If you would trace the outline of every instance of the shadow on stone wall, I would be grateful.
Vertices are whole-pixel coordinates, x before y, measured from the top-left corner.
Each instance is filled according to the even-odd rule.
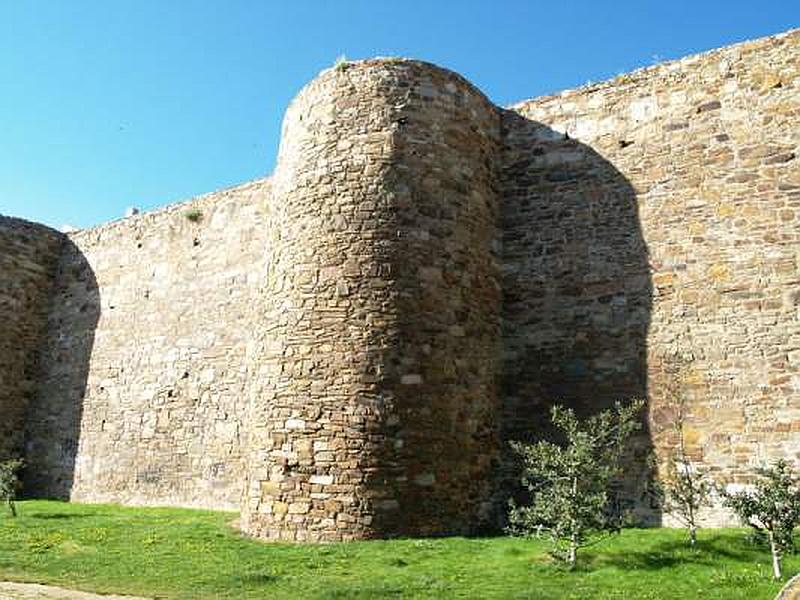
[[[29,407],[25,437],[26,468],[24,475],[24,488],[26,496],[69,499],[74,481],[84,403],[88,393],[88,378],[95,331],[100,313],[100,294],[94,272],[81,250],[66,237],[55,275],[45,341],[39,357],[39,384]],[[97,453],[103,449],[92,449]]]
[[[502,435],[505,456],[499,489],[506,498],[515,487],[515,467],[507,441],[535,439],[549,430],[549,408],[554,402],[573,407],[579,415],[592,415],[619,400],[648,399],[647,338],[652,302],[652,288],[647,248],[642,235],[635,191],[623,175],[595,150],[513,111],[504,111],[504,164],[501,180],[501,225],[503,233],[503,370],[500,395],[503,406]],[[647,406],[642,417],[642,430],[632,442],[623,489],[624,505],[634,509],[639,521],[655,524],[661,521],[657,509],[643,491],[648,480],[647,458],[652,449]],[[497,504],[505,511],[505,497]]]

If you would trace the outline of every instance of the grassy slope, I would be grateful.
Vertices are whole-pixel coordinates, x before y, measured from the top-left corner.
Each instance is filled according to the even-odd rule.
[[[770,580],[768,553],[747,543],[742,530],[701,531],[700,549],[691,550],[684,545],[682,532],[671,530],[630,530],[584,552],[584,567],[571,574],[549,563],[543,542],[508,538],[399,540],[327,545],[265,544],[242,538],[227,525],[235,514],[179,509],[136,509],[105,505],[80,505],[41,501],[20,502],[20,518],[0,517],[0,579],[49,583],[93,591],[125,593],[162,598],[363,598],[367,597],[574,598],[669,598],[770,599],[781,586]],[[800,555],[786,560],[786,573],[800,571]]]

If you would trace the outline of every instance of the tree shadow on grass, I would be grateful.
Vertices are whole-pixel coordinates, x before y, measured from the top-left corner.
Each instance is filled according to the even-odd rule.
[[[748,542],[743,534],[741,540],[719,535],[709,539],[699,539],[694,547],[690,546],[688,541],[674,540],[663,542],[637,550],[617,550],[609,552],[602,549],[587,551],[584,557],[584,565],[589,570],[605,567],[613,567],[624,570],[638,570],[655,571],[674,568],[691,563],[697,565],[719,567],[731,566],[730,563],[751,563],[763,554],[763,550],[756,545]]]
[[[232,588],[243,587],[250,587],[268,585],[274,584],[280,580],[280,576],[273,573],[258,572],[256,573],[246,573],[228,578]]]
[[[324,595],[325,598],[337,599],[368,598],[395,597],[406,597],[409,590],[402,586],[381,585],[369,586],[365,585],[363,586],[349,586],[331,590]]]
[[[105,515],[94,513],[31,513],[28,517],[32,519],[41,520],[66,520],[81,519],[95,517],[101,517]]]

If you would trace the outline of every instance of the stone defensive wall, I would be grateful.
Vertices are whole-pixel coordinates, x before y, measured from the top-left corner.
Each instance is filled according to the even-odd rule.
[[[36,389],[37,379],[36,353],[42,345],[47,317],[55,266],[61,250],[62,236],[57,232],[46,227],[17,219],[0,216],[0,323],[3,329],[0,338],[0,458],[20,455],[23,450],[23,435],[28,408]]]
[[[265,539],[333,541],[402,535],[464,534],[497,526],[514,483],[508,440],[533,438],[547,431],[549,405],[561,401],[588,415],[616,400],[646,399],[643,429],[631,449],[622,496],[647,521],[670,524],[643,492],[650,454],[662,469],[677,443],[676,423],[681,420],[687,453],[722,484],[745,484],[758,466],[778,458],[800,461],[800,30],[635,71],[604,83],[499,109],[462,76],[425,62],[377,58],[327,69],[301,91],[286,113],[277,167],[272,177],[69,235],[23,221],[0,216],[0,457],[24,455],[27,492],[81,501],[239,509],[243,531]],[[705,515],[708,524],[726,524],[730,516],[716,507]]]
[[[252,309],[265,273],[264,206],[270,184],[263,180],[70,235],[55,275],[46,337],[39,351],[38,393],[28,412],[26,440],[27,490],[36,495],[72,498],[77,501],[226,508],[238,508],[242,476],[242,440],[247,402],[245,360],[254,323]]]
[[[592,410],[615,397],[647,397],[648,421],[639,450],[643,454],[654,450],[662,466],[675,444],[676,395],[685,397],[684,436],[690,458],[722,482],[744,482],[757,466],[781,457],[800,462],[800,37],[800,29],[781,35],[749,42],[641,70],[601,84],[521,103],[506,112],[506,153],[503,199],[504,389],[506,437],[515,438],[538,429],[536,421],[546,415],[536,400],[564,399]],[[710,524],[724,524],[729,516],[716,509],[707,517]]]

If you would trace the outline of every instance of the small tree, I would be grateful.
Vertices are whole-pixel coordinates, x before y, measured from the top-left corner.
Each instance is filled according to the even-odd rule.
[[[12,459],[0,462],[0,502],[6,503],[10,512],[12,517],[16,517],[17,513],[15,503],[16,497],[21,485],[18,475],[19,470],[23,467],[24,462],[20,459]]]
[[[661,506],[662,510],[677,519],[688,531],[690,545],[696,545],[697,533],[700,527],[698,513],[702,507],[710,505],[716,486],[705,471],[692,462],[687,451],[685,426],[687,414],[687,398],[686,389],[689,379],[691,360],[684,354],[677,354],[665,359],[662,365],[664,379],[659,387],[662,392],[664,413],[671,416],[660,423],[662,430],[671,430],[674,441],[667,452],[666,468],[661,472],[660,481],[652,481],[647,493]],[[653,456],[653,467],[657,464]]]
[[[675,415],[673,425],[677,439],[676,445],[669,459],[666,474],[662,481],[664,510],[682,522],[689,532],[689,541],[692,546],[696,544],[699,527],[698,513],[701,508],[710,504],[711,495],[714,490],[714,485],[705,472],[691,462],[686,447],[685,427],[686,409],[686,397],[683,391],[684,369],[679,369],[678,379],[673,386],[668,386],[667,393]]]
[[[761,480],[756,482],[754,490],[728,494],[724,503],[734,511],[744,524],[751,526],[760,534],[765,534],[769,542],[772,557],[773,573],[775,579],[781,579],[781,560],[784,553],[794,549],[793,534],[794,530],[800,523],[800,483],[785,460],[781,459],[771,468],[758,470]]]
[[[518,535],[529,535],[547,531],[553,542],[553,556],[566,562],[571,570],[575,566],[579,549],[595,543],[604,537],[603,533],[619,530],[619,521],[611,510],[610,485],[620,474],[620,464],[626,442],[632,433],[642,426],[637,417],[643,405],[640,400],[626,406],[617,402],[614,407],[582,421],[570,409],[555,405],[551,411],[552,423],[563,433],[564,443],[559,445],[546,441],[540,441],[533,444],[512,443],[512,447],[522,460],[523,466],[522,483],[531,493],[531,504],[519,507],[511,500],[509,532]]]
[[[664,497],[663,504],[664,510],[680,521],[688,529],[690,545],[694,546],[697,541],[697,534],[699,527],[698,513],[701,508],[710,504],[711,496],[715,487],[704,471],[694,466],[680,449],[676,455],[670,459],[666,476],[662,483]]]

